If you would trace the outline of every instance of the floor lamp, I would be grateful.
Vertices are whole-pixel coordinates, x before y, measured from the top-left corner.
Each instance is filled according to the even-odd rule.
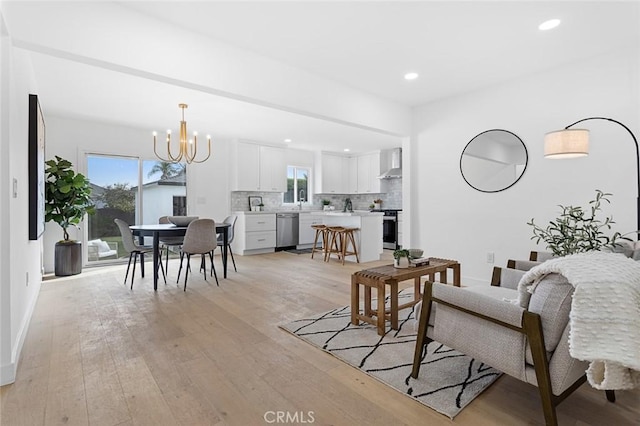
[[[579,120],[565,127],[564,129],[547,133],[544,139],[544,156],[551,159],[572,158],[582,157],[588,155],[589,145],[589,131],[585,129],[572,129],[573,125],[589,120],[606,120],[617,124],[623,127],[631,136],[635,145],[636,153],[637,189],[638,187],[637,208],[637,224],[636,231],[640,231],[640,152],[637,139],[631,130],[624,124],[614,119],[601,117],[592,117]],[[640,233],[637,238],[640,240]]]

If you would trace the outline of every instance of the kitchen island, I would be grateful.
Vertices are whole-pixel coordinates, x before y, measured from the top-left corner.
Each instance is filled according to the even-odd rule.
[[[340,226],[358,228],[359,230],[354,233],[360,262],[368,262],[380,260],[383,249],[382,227],[383,213],[379,212],[359,211],[350,212],[330,211],[314,211],[307,213],[320,220],[324,224],[328,226]],[[351,259],[348,256],[347,260]]]

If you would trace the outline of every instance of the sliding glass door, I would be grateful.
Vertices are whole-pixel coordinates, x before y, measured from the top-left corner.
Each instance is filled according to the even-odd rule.
[[[114,156],[95,154],[87,154],[87,175],[92,187],[92,198],[96,208],[96,214],[88,217],[87,238],[87,264],[112,262],[128,258],[128,254],[122,245],[122,240],[114,219],[118,218],[130,224],[157,223],[160,216],[186,215],[186,170],[184,165],[168,163],[152,160],[144,160],[134,157]]]

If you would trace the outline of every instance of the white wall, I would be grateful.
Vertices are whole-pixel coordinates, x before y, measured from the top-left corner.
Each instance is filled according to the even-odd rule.
[[[29,54],[11,49],[11,41],[4,27],[4,21],[0,14],[0,34],[2,34],[0,45],[0,83],[2,90],[2,96],[0,116],[1,132],[0,180],[2,187],[0,194],[0,210],[2,214],[0,227],[0,384],[10,383],[14,381],[20,353],[41,285],[41,241],[29,241],[28,236],[28,96],[31,93],[37,94],[37,88],[33,77]],[[14,198],[12,191],[14,178],[17,183],[17,192]]]
[[[173,196],[186,196],[186,187],[177,185],[163,185],[153,184],[143,187],[143,199],[144,205],[141,223],[150,224],[156,223],[161,216],[173,216]],[[138,201],[136,195],[136,203]]]
[[[187,166],[187,214],[203,218],[210,218],[220,222],[230,214],[230,176],[236,165],[230,160],[230,145],[235,142],[227,140],[212,140],[212,155],[206,162],[199,164],[192,164]]]
[[[495,265],[504,266],[508,258],[527,259],[530,250],[545,250],[531,241],[531,227],[525,224],[533,217],[540,225],[556,217],[559,204],[585,205],[594,197],[596,188],[613,194],[611,206],[605,206],[605,213],[614,215],[616,231],[627,232],[635,230],[636,218],[635,148],[631,137],[621,126],[602,120],[585,122],[584,127],[591,130],[591,154],[586,158],[575,160],[544,160],[543,155],[543,137],[546,132],[562,128],[580,119],[595,116],[611,117],[624,123],[640,136],[639,56],[637,51],[621,51],[612,54],[460,96],[422,106],[414,111],[414,132],[410,143],[411,179],[406,188],[411,194],[411,230],[412,246],[424,248],[427,255],[458,259],[462,265],[463,282],[469,284],[488,282],[493,265],[486,262],[487,252],[495,252]],[[495,128],[510,130],[524,140],[529,154],[529,163],[524,175],[516,185],[500,193],[481,193],[467,185],[460,174],[459,163],[461,153],[467,143],[480,132]]]

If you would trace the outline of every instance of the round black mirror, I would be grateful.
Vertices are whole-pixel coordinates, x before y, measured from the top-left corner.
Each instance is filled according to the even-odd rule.
[[[460,170],[465,181],[476,190],[484,192],[498,192],[513,186],[522,176],[527,167],[528,155],[525,144],[518,136],[511,132],[499,129],[493,129],[481,133],[476,136],[465,146],[460,159]]]

